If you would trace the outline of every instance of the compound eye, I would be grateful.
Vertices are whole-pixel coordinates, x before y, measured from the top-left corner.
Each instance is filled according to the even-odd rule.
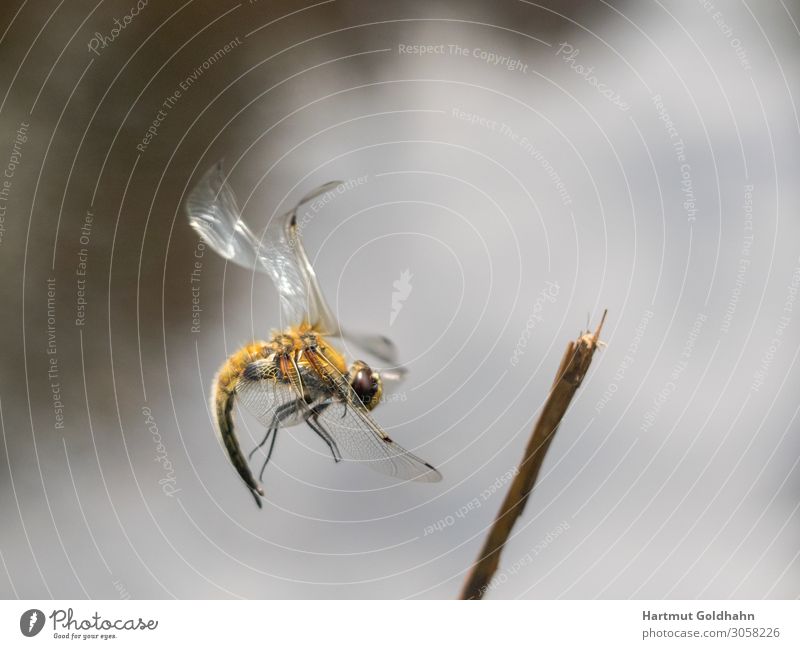
[[[377,381],[374,376],[372,370],[364,364],[359,364],[357,370],[354,374],[351,381],[351,386],[361,400],[365,405],[369,404],[372,399],[376,394],[378,387]]]

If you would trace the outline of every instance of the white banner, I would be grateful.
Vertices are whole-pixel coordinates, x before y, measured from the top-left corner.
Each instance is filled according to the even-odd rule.
[[[462,603],[454,601],[158,601],[108,601],[4,601],[0,603],[0,647],[88,646],[141,647],[185,647],[190,643],[226,647],[232,643],[276,647],[343,645],[350,647],[428,647],[432,645],[478,647],[641,646],[800,647],[800,604],[796,601],[492,601]]]

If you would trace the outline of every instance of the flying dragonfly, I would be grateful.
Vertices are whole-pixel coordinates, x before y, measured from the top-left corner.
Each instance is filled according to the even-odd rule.
[[[438,483],[442,476],[433,466],[400,446],[375,422],[370,413],[381,400],[385,386],[401,381],[406,371],[398,365],[394,344],[384,336],[355,334],[341,328],[324,299],[314,271],[302,245],[296,214],[302,205],[338,187],[341,181],[327,183],[304,195],[295,207],[281,217],[271,219],[261,239],[245,224],[220,161],[205,174],[187,197],[186,206],[190,225],[210,248],[227,260],[270,277],[279,293],[281,328],[272,332],[270,339],[251,342],[232,354],[219,369],[212,386],[211,407],[219,436],[235,469],[252,493],[259,507],[264,493],[260,480],[272,455],[278,430],[304,423],[324,441],[337,463],[345,456],[396,479]],[[234,430],[233,409],[237,399],[267,428],[264,437],[246,460]],[[379,372],[358,359],[348,368],[343,354],[330,342],[330,337],[352,342],[390,367]],[[247,459],[270,442],[257,482]]]

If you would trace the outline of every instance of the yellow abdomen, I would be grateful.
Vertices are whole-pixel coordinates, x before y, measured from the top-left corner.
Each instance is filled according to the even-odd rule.
[[[217,373],[212,390],[211,406],[216,418],[217,431],[230,459],[240,476],[251,490],[257,503],[261,508],[261,502],[259,497],[264,495],[263,489],[256,481],[242,452],[235,434],[232,414],[237,382],[247,366],[255,360],[269,356],[272,352],[270,344],[263,341],[259,341],[247,345],[229,357]]]
[[[261,504],[259,496],[264,496],[263,490],[255,479],[243,454],[234,431],[233,410],[238,382],[248,366],[255,361],[272,357],[277,359],[277,365],[285,381],[295,383],[301,391],[301,383],[291,376],[298,373],[294,367],[308,365],[301,353],[306,340],[312,333],[318,350],[344,377],[348,374],[344,357],[321,336],[305,324],[273,335],[270,341],[256,341],[245,346],[229,357],[217,373],[212,390],[211,406],[216,418],[217,431],[230,459],[240,476],[251,490],[260,508]]]

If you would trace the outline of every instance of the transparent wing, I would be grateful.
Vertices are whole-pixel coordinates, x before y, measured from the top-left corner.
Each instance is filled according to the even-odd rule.
[[[339,186],[342,181],[332,181],[313,190],[302,198],[294,209],[282,217],[285,223],[284,231],[288,234],[288,248],[295,253],[297,264],[306,282],[310,312],[313,317],[307,320],[315,330],[324,335],[339,337],[355,344],[385,363],[396,366],[398,361],[396,347],[390,339],[382,335],[352,332],[341,327],[324,298],[314,270],[302,244],[301,233],[296,217],[298,208],[307,202]],[[281,233],[276,231],[271,235],[269,226],[265,238],[274,237],[276,241]],[[404,368],[397,367],[398,371],[405,372]]]
[[[258,360],[249,364],[236,384],[236,392],[239,402],[266,427],[270,428],[277,423],[284,424],[292,418],[296,418],[303,407],[299,404],[298,394],[293,385],[281,382],[274,378],[274,365],[266,360]]]
[[[324,298],[315,273],[302,244],[301,229],[297,222],[297,211],[300,206],[338,187],[342,181],[327,182],[305,194],[294,208],[282,216],[271,220],[261,238],[257,237],[242,220],[241,213],[220,161],[208,170],[188,196],[186,203],[189,222],[205,243],[224,258],[243,267],[269,275],[278,290],[281,300],[282,325],[289,325],[307,322],[322,334],[340,337],[355,344],[388,365],[397,366],[396,346],[385,336],[349,332],[341,328]],[[397,371],[404,373],[404,368],[396,367]]]
[[[338,332],[330,335],[337,336],[348,342],[353,343],[361,349],[376,357],[383,363],[391,367],[396,371],[405,374],[406,370],[398,365],[398,358],[396,347],[392,341],[388,338],[379,334],[375,334],[355,333],[348,330],[344,330],[340,327]]]
[[[250,363],[236,384],[236,392],[239,402],[268,429],[265,440],[281,426],[288,426],[306,420],[313,429],[322,431],[321,437],[330,439],[335,456],[342,453],[354,460],[362,462],[379,472],[399,479],[435,482],[441,481],[441,475],[434,467],[394,442],[372,419],[345,378],[322,356],[306,349],[306,354],[311,358],[314,369],[304,368],[297,374],[297,380],[286,383],[275,380],[275,365],[269,360],[260,360]],[[309,395],[311,404],[300,398],[301,394]]]
[[[248,454],[248,460],[271,439],[259,476],[260,481],[272,454],[279,428],[293,425],[302,422],[307,416],[308,405],[298,395],[297,389],[293,383],[288,384],[276,379],[275,365],[269,360],[258,360],[249,364],[236,384],[236,394],[239,402],[265,426],[266,430],[263,440]],[[240,453],[234,464],[253,492],[260,507],[259,495],[263,495],[263,491],[253,488],[253,479],[248,465],[244,472],[238,464],[245,461]]]
[[[222,257],[247,268],[268,272],[261,265],[258,240],[243,221],[233,192],[225,180],[222,163],[218,162],[203,177],[187,197],[186,205],[189,223],[198,233],[206,244]]]
[[[404,480],[414,480],[424,482],[439,482],[442,478],[441,474],[431,465],[393,441],[382,431],[366,412],[361,412],[342,401],[332,400],[316,419],[316,423],[329,435],[343,454],[358,462],[362,462],[371,468],[385,475]]]
[[[322,333],[338,335],[339,328],[322,294],[312,267],[302,246],[296,219],[297,209],[305,203],[337,187],[341,181],[330,182],[316,188],[304,196],[293,209],[280,217],[271,219],[261,238],[257,237],[243,221],[234,193],[227,182],[222,162],[217,162],[201,179],[187,197],[186,206],[190,225],[196,230],[206,244],[223,257],[243,267],[269,275],[277,289],[281,300],[282,325],[286,326],[309,322]]]
[[[332,395],[329,399],[313,407],[313,415],[309,422],[317,425],[332,439],[340,451],[352,459],[363,463],[381,473],[400,479],[427,482],[439,482],[442,478],[441,474],[431,465],[393,441],[372,418],[350,386],[346,378],[321,355],[312,350],[304,350],[324,382],[328,384]]]

